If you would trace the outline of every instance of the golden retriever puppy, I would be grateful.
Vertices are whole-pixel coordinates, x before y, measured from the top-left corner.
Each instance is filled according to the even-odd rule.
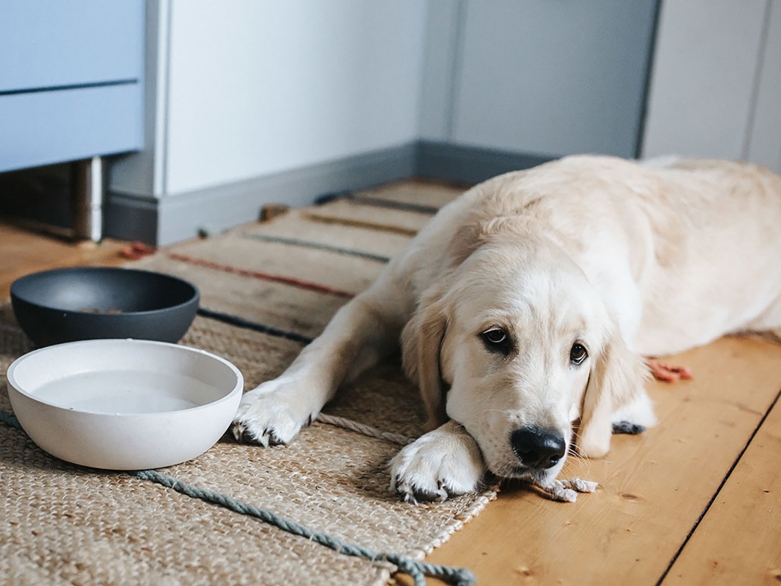
[[[610,157],[572,156],[525,171],[506,174],[480,184],[441,210],[403,253],[394,259],[372,287],[341,308],[319,338],[306,348],[283,375],[245,394],[234,422],[235,437],[265,445],[291,442],[302,426],[311,421],[344,381],[350,380],[401,345],[405,370],[419,387],[428,412],[430,431],[400,451],[391,463],[391,484],[406,500],[441,499],[478,489],[486,469],[501,477],[526,479],[560,500],[574,500],[577,492],[595,490],[594,482],[556,479],[571,449],[591,458],[607,454],[613,431],[636,433],[655,423],[652,405],[643,387],[650,372],[644,357],[673,353],[707,343],[731,331],[781,329],[781,178],[757,166],[723,161],[671,161],[666,164],[640,164]]]

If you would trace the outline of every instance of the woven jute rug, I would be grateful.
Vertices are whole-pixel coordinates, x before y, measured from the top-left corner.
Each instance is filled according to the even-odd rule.
[[[347,556],[253,518],[180,493],[130,474],[95,471],[68,464],[44,454],[19,429],[0,423],[0,582],[11,584],[386,584],[396,569],[393,564]],[[457,195],[459,191],[435,185],[416,184],[361,193],[285,214],[267,222],[240,227],[219,237],[189,242],[160,252],[131,266],[182,276],[200,287],[202,312],[180,343],[211,351],[233,362],[244,374],[247,389],[281,373],[309,340],[320,333],[336,310],[371,283],[391,256],[399,252],[430,218],[433,211]],[[421,559],[481,510],[495,495],[491,490],[435,504],[407,505],[389,490],[388,461],[401,447],[395,442],[316,421],[289,446],[266,448],[238,444],[226,437],[198,459],[159,471],[180,481],[270,511],[332,537],[380,552],[392,552]],[[382,364],[345,389],[324,412],[385,432],[414,438],[420,434],[425,414],[415,388],[404,378],[398,359]],[[0,307],[0,372],[31,347],[7,305]],[[11,415],[4,375],[0,380],[0,410]]]

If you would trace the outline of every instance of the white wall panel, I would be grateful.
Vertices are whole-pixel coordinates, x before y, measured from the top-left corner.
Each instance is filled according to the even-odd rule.
[[[165,155],[167,118],[166,113],[167,101],[169,16],[171,0],[146,0],[145,21],[145,59],[144,68],[145,72],[143,88],[144,94],[144,115],[143,148],[138,152],[115,158],[110,164],[108,173],[109,189],[113,193],[158,198],[165,195]]]
[[[440,141],[448,141],[452,134],[454,100],[457,78],[459,50],[466,0],[427,0],[428,10],[426,26],[426,41],[420,109],[420,138],[425,140]]]
[[[762,51],[760,75],[757,85],[757,92],[747,156],[749,160],[765,166],[781,175],[781,0],[772,0],[766,24],[765,44]]]
[[[405,143],[417,137],[425,35],[426,3],[415,0],[330,0],[324,3],[312,0],[225,0],[173,0],[171,14],[167,141],[167,194],[174,194],[283,171]]]
[[[596,152],[626,156],[634,156],[641,121],[647,64],[656,4],[655,0],[469,0],[466,5],[458,65],[453,138],[456,143],[523,152],[556,155],[583,152]]]
[[[644,156],[674,155],[739,159],[746,156],[746,148],[767,0],[663,0],[648,110],[643,151]]]

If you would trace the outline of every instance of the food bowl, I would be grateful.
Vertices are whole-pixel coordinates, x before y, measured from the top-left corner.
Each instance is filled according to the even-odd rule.
[[[89,467],[114,470],[137,470],[170,466],[196,457],[210,448],[226,431],[239,405],[243,388],[243,377],[237,368],[224,359],[204,351],[172,344],[140,340],[91,340],[51,346],[30,352],[13,362],[7,372],[8,392],[15,415],[30,438],[45,451],[63,460]]]
[[[30,339],[38,346],[88,339],[129,338],[176,342],[183,336],[193,321],[198,307],[199,290],[191,283],[172,276],[143,270],[101,267],[80,267],[53,270],[30,274],[15,281],[11,287],[12,306],[17,320]]]

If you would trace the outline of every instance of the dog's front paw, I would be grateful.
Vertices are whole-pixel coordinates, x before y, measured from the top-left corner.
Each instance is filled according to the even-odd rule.
[[[232,432],[237,441],[260,444],[264,446],[287,444],[294,439],[302,427],[310,423],[317,414],[306,410],[294,394],[287,391],[289,385],[278,379],[263,384],[257,388],[244,394],[232,424]]]
[[[413,443],[403,448],[391,461],[391,489],[397,491],[406,502],[417,504],[418,501],[444,501],[449,497],[476,491],[481,483],[485,468],[482,456],[474,439],[459,425],[449,422],[439,428],[422,436]]]
[[[646,427],[638,424],[627,421],[620,421],[612,423],[613,434],[618,434],[637,435],[642,433],[646,431]]]

